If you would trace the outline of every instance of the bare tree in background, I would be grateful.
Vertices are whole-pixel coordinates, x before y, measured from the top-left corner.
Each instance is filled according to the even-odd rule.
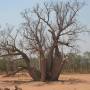
[[[24,21],[22,24],[20,31],[22,35],[18,34],[19,33],[17,30],[16,34],[12,35],[12,33],[8,32],[6,39],[5,36],[6,36],[4,33],[4,36],[5,40],[1,41],[0,44],[1,50],[3,49],[6,57],[6,53],[11,56],[12,55],[19,55],[25,60],[27,67],[21,67],[27,70],[32,78],[35,80],[39,80],[44,81],[48,80],[53,81],[58,80],[60,74],[67,59],[63,53],[62,50],[62,46],[71,47],[72,49],[75,45],[73,44],[77,39],[78,34],[84,31],[80,25],[78,23],[77,18],[77,14],[84,4],[77,1],[73,1],[75,2],[69,2],[63,3],[65,2],[51,3],[44,3],[44,5],[40,7],[38,4],[32,11],[28,10],[25,10],[22,14]],[[30,57],[36,57],[40,62],[40,70],[38,70],[30,65]],[[10,32],[10,27],[9,30]],[[12,31],[12,28],[11,29]]]

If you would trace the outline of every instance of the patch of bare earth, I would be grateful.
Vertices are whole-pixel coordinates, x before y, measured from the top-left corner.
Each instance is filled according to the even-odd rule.
[[[12,89],[10,90],[13,90],[14,86],[17,85],[23,89],[21,90],[90,90],[90,74],[76,74],[66,75],[62,75],[61,74],[60,79],[59,81],[51,82],[34,82],[28,75],[20,74],[15,75],[17,76],[11,77],[5,77],[2,75],[0,75],[0,87],[8,87]]]

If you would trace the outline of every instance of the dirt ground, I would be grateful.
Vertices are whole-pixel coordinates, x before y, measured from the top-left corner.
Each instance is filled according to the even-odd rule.
[[[13,77],[5,77],[2,75],[0,75],[0,87],[4,88],[7,87],[11,88],[11,90],[14,90],[14,86],[17,85],[23,89],[21,90],[90,90],[90,74],[76,74],[62,75],[61,74],[60,79],[59,81],[51,82],[35,82],[27,75],[21,74],[19,74]]]

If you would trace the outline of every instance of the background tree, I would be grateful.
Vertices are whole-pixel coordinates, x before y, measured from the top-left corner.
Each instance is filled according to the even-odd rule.
[[[68,54],[69,58],[69,60],[65,65],[64,70],[63,68],[63,73],[84,73],[84,74],[86,73],[90,73],[90,52],[86,52],[82,54],[82,55],[78,53],[79,54],[75,53],[70,53]]]
[[[22,14],[21,12],[23,19],[24,17],[24,21],[21,26],[21,27],[17,32],[13,34],[12,32],[13,28],[6,28],[8,29],[8,33],[5,32],[5,34],[1,34],[1,41],[0,46],[2,51],[3,48],[5,55],[0,55],[3,56],[14,55],[12,56],[19,55],[16,57],[20,58],[20,56],[25,60],[26,66],[21,68],[27,69],[27,70],[32,78],[35,80],[39,80],[44,81],[48,80],[53,81],[58,80],[59,75],[60,75],[64,65],[67,60],[67,56],[63,54],[62,47],[73,47],[74,49],[75,44],[73,44],[77,39],[77,35],[78,37],[79,33],[84,32],[83,27],[81,27],[78,23],[77,18],[77,14],[84,4],[79,2],[77,0],[73,2],[69,2],[63,3],[65,2],[51,3],[44,3],[44,5],[42,6],[38,5],[32,10],[25,10]],[[40,70],[30,64],[31,60],[32,57],[36,57],[39,61]],[[20,33],[20,34],[18,33],[19,31]]]

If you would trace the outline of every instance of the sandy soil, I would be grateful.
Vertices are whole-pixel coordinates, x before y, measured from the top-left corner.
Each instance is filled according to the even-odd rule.
[[[35,82],[27,75],[21,74],[19,74],[13,77],[3,77],[3,75],[0,75],[0,87],[10,87],[11,89],[12,90],[13,90],[15,85],[17,85],[23,89],[24,90],[90,90],[90,74],[76,74],[66,75],[62,75],[60,76],[60,80],[56,82]]]

